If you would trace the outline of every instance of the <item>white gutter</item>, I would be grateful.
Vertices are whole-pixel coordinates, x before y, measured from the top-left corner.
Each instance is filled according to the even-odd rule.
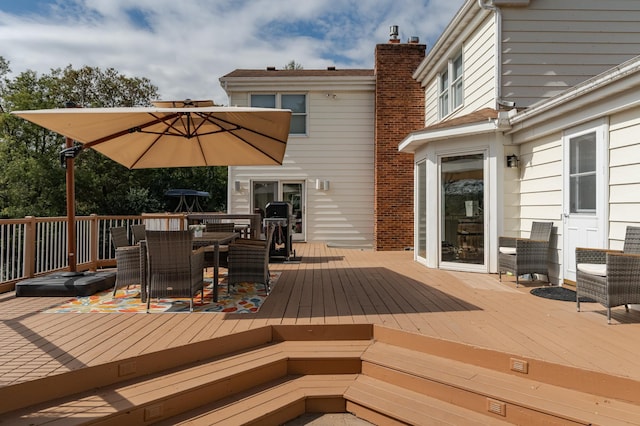
[[[502,77],[501,79],[502,69],[501,65],[502,61],[501,35],[502,29],[502,17],[501,10],[497,7],[489,3],[485,3],[485,0],[478,0],[479,7],[485,10],[493,11],[495,14],[495,29],[494,34],[495,38],[494,43],[495,67],[494,88],[495,104],[494,109],[500,109],[500,105],[497,101],[501,100],[502,92]]]

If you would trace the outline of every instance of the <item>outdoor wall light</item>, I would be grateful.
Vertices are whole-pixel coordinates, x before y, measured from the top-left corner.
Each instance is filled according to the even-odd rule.
[[[234,188],[236,192],[240,192],[241,188],[241,182],[237,180],[234,183]]]
[[[517,168],[519,164],[519,160],[518,158],[515,154],[511,154],[511,155],[506,156],[506,164],[508,168]]]
[[[330,182],[331,181],[327,180],[316,179],[315,186],[316,190],[321,190],[328,191],[330,188]]]

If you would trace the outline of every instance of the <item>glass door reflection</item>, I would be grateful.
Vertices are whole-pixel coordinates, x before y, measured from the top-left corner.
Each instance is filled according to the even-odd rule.
[[[441,262],[475,264],[484,265],[484,154],[472,154],[468,155],[441,157],[441,207],[440,222],[442,239],[441,248]]]

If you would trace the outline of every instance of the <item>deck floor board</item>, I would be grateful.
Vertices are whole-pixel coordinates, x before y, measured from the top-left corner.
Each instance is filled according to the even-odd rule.
[[[65,302],[67,298],[15,298],[11,293],[0,296],[0,387],[63,372],[244,331],[267,325],[294,324],[378,324],[424,335],[640,380],[640,339],[640,311],[625,312],[623,307],[613,309],[612,324],[607,325],[605,308],[596,303],[582,303],[582,312],[576,312],[575,303],[543,299],[529,294],[530,289],[543,283],[525,283],[517,289],[511,276],[499,283],[497,275],[429,269],[413,260],[413,252],[377,252],[359,249],[333,248],[314,243],[294,243],[299,262],[272,262],[271,269],[280,273],[277,283],[257,314],[178,313],[148,314],[45,314],[43,310]]]

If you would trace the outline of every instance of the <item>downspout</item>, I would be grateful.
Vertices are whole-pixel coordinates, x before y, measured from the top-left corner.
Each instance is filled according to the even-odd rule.
[[[495,75],[495,109],[499,110],[501,106],[499,102],[502,96],[502,80],[501,76],[502,72],[501,36],[502,18],[500,9],[491,3],[492,0],[478,0],[479,7],[485,10],[489,10],[495,12],[495,59],[496,70]],[[490,3],[485,3],[486,1]]]

